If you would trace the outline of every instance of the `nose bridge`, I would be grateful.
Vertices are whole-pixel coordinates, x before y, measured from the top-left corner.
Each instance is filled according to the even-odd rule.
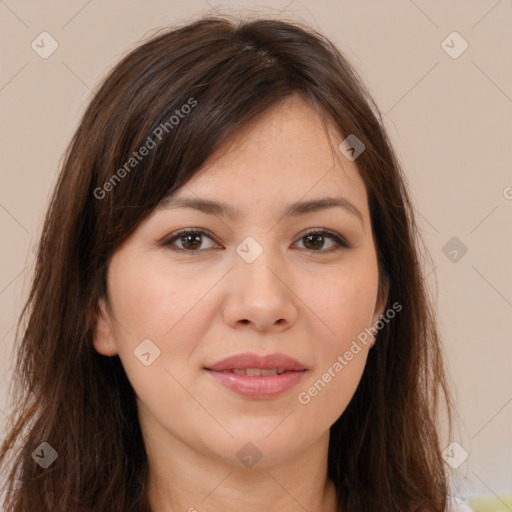
[[[236,253],[237,257],[236,262],[237,273],[246,285],[249,283],[253,286],[260,285],[266,287],[273,283],[277,278],[275,269],[283,267],[279,261],[280,255],[270,236],[263,236],[259,235],[257,240],[255,236],[247,236],[236,248]]]
[[[234,285],[229,287],[227,307],[225,311],[227,321],[234,326],[239,322],[245,323],[248,321],[261,330],[269,329],[273,326],[290,326],[296,319],[297,313],[293,299],[293,294],[287,285],[287,279],[283,257],[277,245],[274,244],[272,236],[256,236],[246,236],[236,248],[233,277],[235,281]]]

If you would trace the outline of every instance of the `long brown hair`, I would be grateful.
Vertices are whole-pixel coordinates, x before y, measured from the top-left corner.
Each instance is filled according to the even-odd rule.
[[[346,512],[446,511],[449,483],[440,448],[438,412],[442,393],[452,431],[452,406],[433,307],[419,259],[421,239],[401,169],[379,117],[379,110],[354,69],[329,41],[314,30],[294,22],[261,19],[236,20],[226,17],[206,17],[156,34],[125,56],[104,80],[91,101],[68,148],[50,204],[41,237],[32,287],[18,322],[15,339],[22,328],[15,371],[16,383],[12,425],[0,451],[0,464],[9,469],[3,509],[9,512],[57,511],[150,511],[146,494],[147,460],[138,420],[134,393],[118,357],[106,357],[93,350],[92,337],[99,298],[106,295],[106,271],[112,254],[169,193],[184,185],[217,149],[244,126],[292,94],[300,94],[345,135],[354,134],[366,147],[356,162],[366,187],[379,264],[380,293],[386,279],[389,286],[388,304],[400,303],[404,309],[379,331],[354,398],[331,428],[327,473],[336,486],[339,506]],[[45,470],[36,463],[32,453],[45,441],[58,452],[58,458]],[[139,160],[132,155],[151,139],[156,146]]]

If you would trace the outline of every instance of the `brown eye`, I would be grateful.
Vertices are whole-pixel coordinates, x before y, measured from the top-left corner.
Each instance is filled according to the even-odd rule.
[[[179,239],[183,246],[183,248],[188,250],[191,249],[196,249],[201,245],[202,241],[201,239],[202,235],[200,234],[185,234],[187,235],[182,235]]]
[[[197,230],[186,229],[188,230],[183,230],[173,235],[162,244],[165,246],[169,246],[172,250],[181,251],[192,253],[198,253],[205,249],[200,249],[206,238],[207,239],[213,241],[211,237],[203,230]],[[181,246],[175,244],[177,243],[181,244]]]
[[[341,249],[342,248],[349,248],[349,246],[342,237],[335,233],[325,229],[321,229],[307,233],[300,238],[304,241],[304,246],[307,250],[315,252],[329,252]],[[326,239],[331,240],[332,244],[330,248],[322,250],[325,246]]]
[[[321,249],[324,244],[326,238],[322,235],[315,234],[311,234],[303,238],[303,240],[308,241],[305,244],[306,248],[311,249]]]

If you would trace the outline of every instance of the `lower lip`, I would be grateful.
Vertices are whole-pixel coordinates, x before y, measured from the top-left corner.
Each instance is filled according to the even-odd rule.
[[[252,377],[239,375],[234,373],[206,370],[215,380],[228,389],[241,396],[257,399],[273,398],[287,391],[297,385],[304,376],[307,370],[301,371],[290,371],[279,375]]]

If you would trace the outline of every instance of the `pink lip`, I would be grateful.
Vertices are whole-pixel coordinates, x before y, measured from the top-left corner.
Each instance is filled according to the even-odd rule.
[[[280,375],[264,376],[250,376],[240,375],[226,371],[218,371],[206,369],[207,373],[211,375],[215,380],[228,389],[242,396],[257,399],[263,399],[275,397],[297,385],[307,372],[307,370],[295,371],[288,371]]]
[[[231,356],[212,365],[205,366],[205,370],[220,384],[239,395],[256,399],[262,399],[275,397],[297,385],[307,372],[307,368],[298,361],[284,354],[277,353],[265,355],[260,355],[253,353],[244,353]],[[270,369],[279,368],[287,371],[279,375],[263,376],[247,376],[230,373],[229,370],[248,368]]]
[[[284,354],[278,353],[264,355],[260,355],[253,353],[236,354],[220,361],[212,365],[205,366],[205,369],[219,371],[238,369],[256,368],[265,369],[281,368],[286,370],[295,371],[299,371],[306,370],[306,367],[296,360]]]

